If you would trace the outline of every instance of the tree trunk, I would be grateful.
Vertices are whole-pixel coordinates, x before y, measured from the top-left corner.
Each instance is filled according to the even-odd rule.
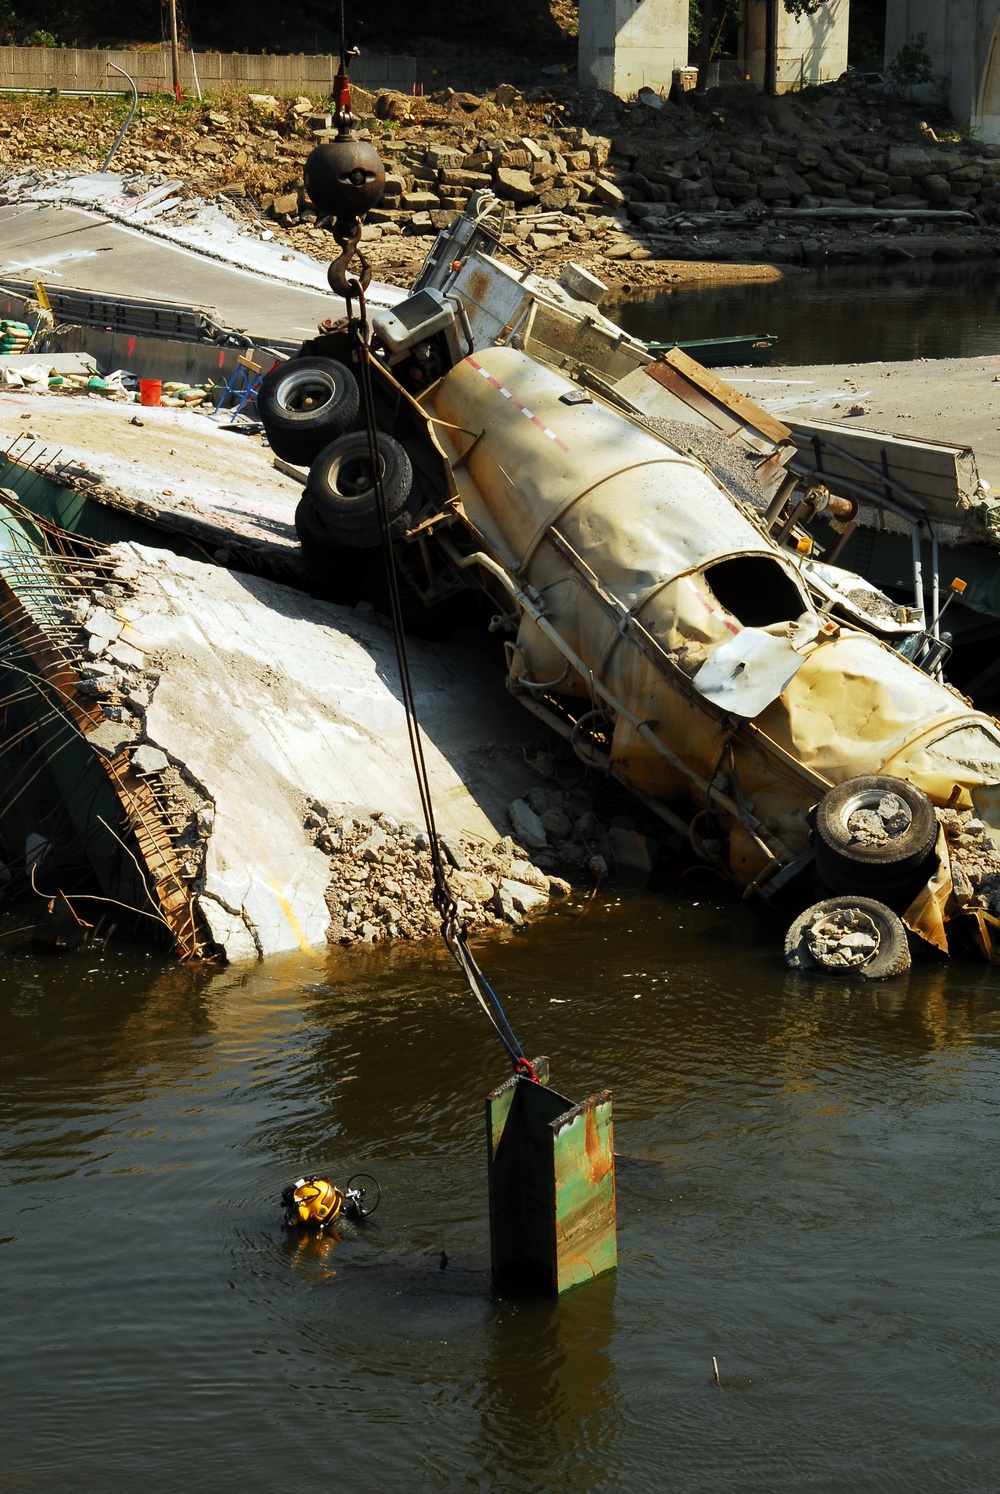
[[[764,73],[763,93],[772,96],[777,95],[777,43],[778,21],[778,0],[765,0],[766,12]]]
[[[701,29],[698,53],[698,74],[696,91],[703,94],[707,89],[709,68],[713,38],[713,30],[715,23],[715,0],[702,0],[701,15]]]

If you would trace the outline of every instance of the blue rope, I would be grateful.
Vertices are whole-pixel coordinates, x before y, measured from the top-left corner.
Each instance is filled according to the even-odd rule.
[[[468,948],[465,931],[460,929],[451,940],[445,933],[445,938],[473,993],[477,998],[487,1017],[517,1067],[520,1060],[525,1062],[525,1055],[495,993]],[[488,995],[499,1021],[484,997],[484,990]]]

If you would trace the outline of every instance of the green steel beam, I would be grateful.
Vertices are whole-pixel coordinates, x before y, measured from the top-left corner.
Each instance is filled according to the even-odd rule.
[[[486,1110],[492,1270],[498,1286],[555,1295],[617,1268],[612,1098],[606,1090],[577,1105],[547,1087],[548,1059],[538,1059],[533,1066],[541,1082],[515,1075],[486,1097]]]

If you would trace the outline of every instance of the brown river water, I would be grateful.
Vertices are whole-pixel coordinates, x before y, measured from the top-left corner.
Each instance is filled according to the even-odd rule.
[[[8,956],[0,974],[3,1346],[0,1488],[77,1494],[329,1487],[394,1490],[739,1490],[743,1494],[988,1491],[1000,1484],[1000,1315],[996,1279],[1000,1208],[1000,985],[985,966],[925,964],[883,988],[799,977],[784,970],[775,933],[692,877],[687,895],[609,895],[477,948],[527,1052],[551,1054],[556,1085],[575,1099],[607,1085],[615,1091],[620,1271],[551,1303],[497,1298],[489,1283],[483,1094],[507,1074],[504,1054],[439,947],[335,951],[210,974],[112,947],[105,956]],[[280,1224],[279,1190],[303,1170],[326,1168],[342,1180],[362,1167],[380,1178],[384,1198],[373,1220],[323,1244],[291,1238]]]
[[[507,1075],[506,1057],[439,946],[336,951],[207,973],[112,945],[105,956],[8,955],[0,971],[0,1257],[3,1303],[0,1487],[40,1494],[167,1494],[328,1486],[375,1490],[666,1491],[670,1494],[988,1494],[1000,1487],[1000,1304],[996,1284],[1000,1211],[1000,981],[981,965],[921,965],[885,987],[803,978],[783,969],[778,933],[693,876],[685,895],[608,895],[477,947],[526,1051],[551,1055],[556,1087],[577,1100],[604,1086],[615,1090],[620,1271],[549,1304],[496,1297],[489,1279],[483,1095]],[[851,268],[629,306],[625,323],[650,338],[777,330],[780,362],[997,351],[996,268],[919,265],[902,274]],[[384,1198],[374,1219],[321,1244],[292,1237],[280,1226],[280,1188],[306,1170],[346,1177],[364,1168],[379,1177]]]

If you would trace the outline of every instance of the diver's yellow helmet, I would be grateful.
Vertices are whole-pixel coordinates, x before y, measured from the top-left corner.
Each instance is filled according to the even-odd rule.
[[[287,1224],[324,1226],[334,1221],[340,1213],[344,1200],[344,1193],[327,1179],[315,1177],[303,1177],[282,1192],[282,1202],[285,1206]]]

